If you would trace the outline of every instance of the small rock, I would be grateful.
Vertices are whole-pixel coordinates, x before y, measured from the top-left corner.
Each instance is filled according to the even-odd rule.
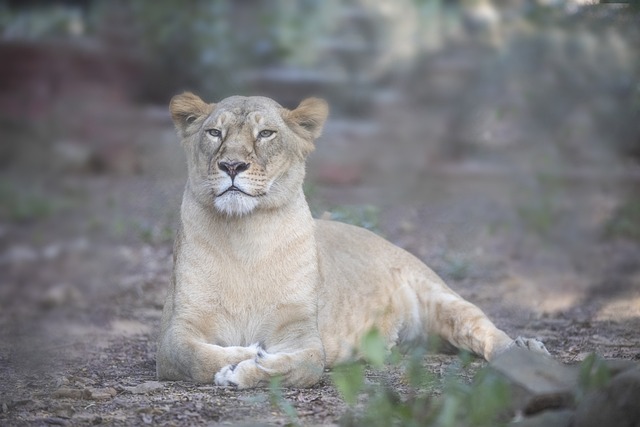
[[[136,394],[145,394],[157,391],[164,388],[164,386],[161,382],[155,381],[149,381],[138,385],[134,387],[124,387],[124,389],[131,393]]]
[[[69,421],[66,420],[61,418],[55,417],[47,417],[49,418],[44,418],[42,421],[47,424],[50,425],[66,426],[70,425]]]
[[[78,384],[85,387],[91,384],[92,384],[92,380],[88,378],[80,376],[72,376],[69,380],[75,382],[73,383]],[[88,368],[84,367],[83,366],[82,371],[86,371],[87,369]]]
[[[574,425],[583,427],[600,426],[633,427],[640,427],[640,368],[626,370],[616,376],[605,386],[588,394],[577,407],[575,415]]]
[[[70,405],[66,405],[62,407],[55,410],[53,414],[58,418],[67,419],[71,418],[74,414],[75,412],[72,406]]]
[[[62,387],[62,386],[70,384],[68,378],[64,376],[60,376],[55,379],[55,383],[58,388]]]
[[[91,400],[108,400],[112,398],[114,396],[112,396],[108,393],[103,392],[99,391],[92,391],[91,394]]]
[[[101,416],[89,413],[78,413],[73,416],[72,420],[74,423],[74,425],[77,424],[81,425],[102,424],[104,420]]]
[[[92,389],[90,390],[91,394],[91,399],[96,400],[109,400],[116,396],[117,395],[117,391],[115,389],[111,388],[107,388],[103,389]]]
[[[91,392],[87,389],[61,388],[53,392],[53,398],[61,398],[82,399],[87,399],[91,397]]]

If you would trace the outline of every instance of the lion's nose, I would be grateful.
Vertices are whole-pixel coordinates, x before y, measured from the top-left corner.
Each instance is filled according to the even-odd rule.
[[[222,161],[218,163],[219,169],[223,171],[227,174],[232,178],[233,178],[238,174],[248,169],[250,165],[249,163],[241,162],[222,162]]]

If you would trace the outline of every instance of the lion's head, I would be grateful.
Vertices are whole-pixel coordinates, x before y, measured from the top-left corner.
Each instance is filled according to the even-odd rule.
[[[299,191],[304,177],[304,165],[306,157],[313,149],[313,142],[320,134],[328,113],[326,101],[315,98],[305,99],[295,110],[288,110],[269,98],[232,96],[214,104],[208,104],[192,93],[185,93],[172,98],[170,105],[171,114],[186,151],[189,173],[188,187],[198,202],[220,213],[238,216],[247,214],[257,209],[272,209],[283,205]]]

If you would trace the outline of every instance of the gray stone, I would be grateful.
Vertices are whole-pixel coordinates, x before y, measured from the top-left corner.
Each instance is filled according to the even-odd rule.
[[[576,410],[574,425],[582,427],[598,427],[605,426],[628,427],[640,427],[640,368],[626,369],[617,375],[605,386],[586,395],[579,404]]]
[[[511,409],[515,412],[520,411],[528,415],[551,409],[567,408],[573,406],[574,396],[574,390],[577,384],[578,372],[577,367],[565,365],[545,355],[518,348],[514,348],[501,355],[492,362],[489,368],[507,380],[511,387]]]
[[[640,368],[640,364],[634,361],[626,359],[605,359],[604,362],[609,370],[612,377],[631,369]]]

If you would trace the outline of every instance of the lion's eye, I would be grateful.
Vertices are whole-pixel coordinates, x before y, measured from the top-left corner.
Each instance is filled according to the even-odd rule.
[[[269,130],[263,130],[257,135],[261,138],[267,138],[275,134],[275,131]]]
[[[222,136],[222,132],[218,129],[217,129],[213,128],[215,129],[210,129],[206,131],[208,134],[215,138],[219,138]]]

